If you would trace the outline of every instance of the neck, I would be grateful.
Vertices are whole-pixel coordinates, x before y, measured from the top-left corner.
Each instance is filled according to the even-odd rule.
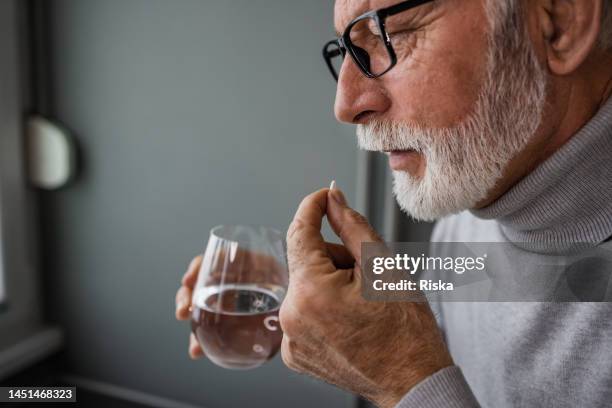
[[[508,163],[500,180],[489,194],[487,198],[477,204],[474,208],[484,208],[497,200],[556,152],[576,134],[596,113],[609,99],[612,94],[612,74],[608,67],[612,66],[612,53],[607,53],[604,57],[598,58],[596,64],[586,64],[580,70],[573,75],[565,77],[552,77],[547,104],[547,108],[544,109],[542,121],[533,139],[523,151]]]
[[[478,218],[497,219],[505,236],[512,242],[529,244],[540,243],[551,244],[600,243],[612,235],[612,201],[609,196],[612,189],[612,127],[612,100],[608,100],[590,121],[581,127],[578,132],[536,168],[490,205],[472,211]]]

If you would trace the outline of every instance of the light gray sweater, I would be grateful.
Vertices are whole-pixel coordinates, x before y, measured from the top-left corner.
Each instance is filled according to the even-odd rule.
[[[612,303],[518,303],[448,302],[434,305],[456,366],[443,369],[418,384],[402,400],[396,408],[485,407],[612,407]],[[451,216],[438,222],[431,240],[442,242],[511,242],[521,248],[521,243],[563,243],[588,242],[612,249],[612,154],[612,98],[588,123],[558,151],[494,203],[486,208]],[[522,250],[520,256],[533,256],[526,250]]]

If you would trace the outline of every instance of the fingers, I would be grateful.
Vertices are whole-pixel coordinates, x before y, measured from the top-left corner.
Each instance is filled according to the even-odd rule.
[[[192,293],[192,289],[186,286],[181,286],[177,292],[175,301],[176,305],[175,315],[177,320],[186,320],[190,317],[189,308],[191,303]]]
[[[294,220],[300,220],[316,229],[320,231],[323,216],[325,215],[327,203],[327,194],[329,189],[325,188],[310,194],[303,199],[298,208],[294,216]]]
[[[188,348],[190,358],[195,359],[197,359],[205,355],[195,336],[192,332],[190,335],[189,344],[189,350]]]
[[[175,314],[177,320],[185,320],[189,318],[189,308],[191,303],[192,291],[195,285],[202,260],[202,256],[196,256],[191,262],[181,281],[182,285],[176,293],[175,302],[176,307]]]
[[[292,272],[304,264],[315,265],[329,264],[330,267],[333,267],[331,260],[328,255],[324,239],[321,234],[321,227],[322,219],[326,212],[327,204],[327,195],[328,189],[323,189],[309,195],[303,199],[288,230],[287,237],[287,251],[290,271]]]
[[[328,192],[327,215],[330,224],[335,233],[339,236],[348,251],[353,257],[358,265],[361,263],[361,242],[380,242],[382,240],[370,225],[366,218],[348,206],[342,193],[339,189],[335,188]]]
[[[339,269],[344,269],[353,268],[355,263],[355,259],[344,245],[333,243],[325,242],[328,254],[332,260],[335,267]]]
[[[302,249],[306,251],[311,250],[319,250],[324,248],[324,241],[320,231],[323,217],[326,213],[327,201],[327,193],[328,189],[322,189],[305,197],[300,204],[294,216],[294,218],[288,230],[287,237],[287,245],[303,241],[305,245]]]
[[[193,287],[195,286],[202,261],[202,256],[200,255],[194,258],[190,263],[181,281],[181,286],[177,292],[175,301],[176,305],[176,318],[179,320],[186,320],[190,317],[190,313],[189,309],[191,302]],[[205,355],[194,334],[190,333],[188,351],[190,358],[197,359]]]
[[[182,285],[192,288],[194,287],[197,280],[197,278],[202,261],[203,257],[201,254],[193,258],[189,265],[187,270],[184,275],[181,281]]]

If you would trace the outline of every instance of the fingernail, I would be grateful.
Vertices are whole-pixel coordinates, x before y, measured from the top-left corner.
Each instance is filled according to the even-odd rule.
[[[336,183],[335,179],[334,181],[333,179],[332,181],[329,188],[330,190],[334,190]]]
[[[344,195],[340,189],[334,188],[330,193],[332,197],[332,199],[342,206],[346,206],[347,204],[346,200],[344,196]]]

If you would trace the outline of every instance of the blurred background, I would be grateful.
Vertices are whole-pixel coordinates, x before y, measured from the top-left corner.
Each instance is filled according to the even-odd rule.
[[[390,194],[390,181],[384,157],[357,151],[353,127],[337,124],[333,115],[335,84],[321,57],[321,46],[333,36],[333,1],[222,0],[0,0],[0,214],[0,385],[77,385],[79,401],[89,406],[218,407],[365,407],[355,396],[285,369],[279,356],[263,367],[249,371],[226,371],[204,360],[190,361],[187,352],[189,325],[174,319],[174,295],[190,259],[204,250],[210,228],[219,224],[264,224],[285,231],[301,198],[335,180],[352,204],[365,214],[388,240],[427,240],[430,225],[413,223],[400,214]],[[74,152],[69,155],[70,182],[51,188],[33,176],[41,153],[29,131],[34,117],[44,117],[64,133]]]

